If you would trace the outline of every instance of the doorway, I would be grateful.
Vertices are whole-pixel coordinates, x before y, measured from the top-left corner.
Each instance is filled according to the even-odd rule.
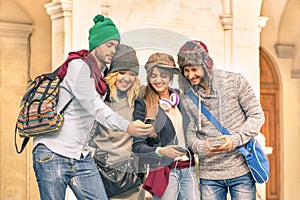
[[[266,146],[274,148],[272,154],[268,155],[270,166],[270,178],[266,185],[266,200],[280,200],[281,193],[280,187],[281,181],[280,170],[281,172],[280,155],[281,146],[280,139],[280,114],[279,110],[280,100],[279,96],[280,92],[279,81],[277,73],[274,64],[271,59],[269,55],[260,47],[260,99],[265,116],[265,123],[261,130],[262,134],[266,137]]]

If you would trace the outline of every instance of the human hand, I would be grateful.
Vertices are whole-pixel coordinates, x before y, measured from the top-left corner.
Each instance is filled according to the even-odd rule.
[[[176,145],[167,145],[169,146],[159,147],[158,148],[158,152],[162,155],[175,159],[175,158],[180,157],[186,154],[186,153],[179,150],[178,147],[180,146]]]
[[[152,194],[147,191],[145,191],[145,200],[152,200],[153,198],[152,199]]]
[[[141,136],[149,134],[152,132],[153,132],[153,125],[151,124],[146,124],[139,120],[138,120],[131,122],[127,128],[127,131],[126,132],[133,136]]]
[[[204,146],[205,154],[209,156],[222,153],[225,152],[231,151],[233,147],[233,143],[230,137],[226,135],[223,135],[217,138],[208,138],[205,142]],[[218,145],[214,146],[211,145],[213,140],[221,140],[223,144]]]

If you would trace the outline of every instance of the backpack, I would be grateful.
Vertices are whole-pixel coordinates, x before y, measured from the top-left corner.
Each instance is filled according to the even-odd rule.
[[[20,104],[20,108],[19,113],[16,124],[15,131],[15,144],[16,150],[19,154],[23,151],[31,137],[46,134],[50,134],[56,132],[61,129],[63,122],[63,114],[66,109],[72,101],[74,97],[70,99],[60,112],[57,111],[57,105],[59,94],[60,87],[59,86],[61,81],[58,76],[55,75],[58,73],[59,68],[51,73],[41,75],[36,77],[33,81],[29,83],[25,94]],[[20,151],[18,148],[16,138],[17,132],[21,138],[24,138],[22,144]]]

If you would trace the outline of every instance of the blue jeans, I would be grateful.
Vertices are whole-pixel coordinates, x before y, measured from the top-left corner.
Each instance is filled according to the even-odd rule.
[[[33,165],[37,180],[40,193],[40,198],[43,200],[64,200],[67,186],[69,186],[74,193],[78,200],[90,199],[93,200],[107,200],[106,192],[100,175],[97,169],[96,165],[90,155],[85,158],[80,158],[80,160],[65,157],[57,154],[49,150],[45,145],[40,144],[34,148],[33,153]]]
[[[200,200],[199,193],[197,177],[194,167],[186,167],[188,168],[180,169],[172,169],[170,173],[168,186],[167,187],[162,197],[158,198],[157,196],[153,195],[153,200]]]
[[[256,189],[255,182],[250,173],[249,173],[242,176],[236,178],[223,180],[214,180],[200,179],[200,187],[201,199],[204,200],[226,200],[228,189],[231,197],[231,200],[255,200],[256,198]]]

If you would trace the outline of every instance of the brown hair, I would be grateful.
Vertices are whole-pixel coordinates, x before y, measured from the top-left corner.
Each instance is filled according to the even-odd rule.
[[[148,83],[145,88],[145,93],[144,91],[143,99],[146,105],[146,111],[145,118],[156,118],[159,108],[159,96],[155,89],[154,89],[150,83],[150,77],[152,74],[155,67],[154,67],[148,71],[147,74],[147,83]],[[164,68],[156,66],[159,71],[168,74],[171,80],[173,79],[173,77],[172,68],[171,70]],[[151,135],[150,133],[150,137],[157,137],[156,133],[152,133]],[[155,126],[155,122],[153,125]]]

